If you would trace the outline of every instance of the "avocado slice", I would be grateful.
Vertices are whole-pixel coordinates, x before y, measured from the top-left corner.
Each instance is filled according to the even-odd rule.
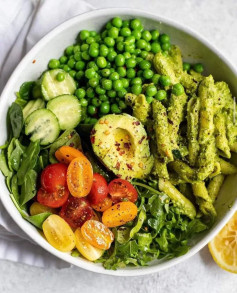
[[[131,115],[125,114],[118,115],[110,114],[99,119],[92,130],[91,135],[91,141],[94,152],[107,168],[119,177],[123,179],[130,180],[134,178],[140,179],[145,177],[150,173],[154,163],[154,159],[150,152],[150,149],[147,134],[143,126],[139,120]]]

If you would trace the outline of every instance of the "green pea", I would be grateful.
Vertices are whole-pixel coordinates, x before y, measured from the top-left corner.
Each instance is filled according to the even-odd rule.
[[[127,59],[131,58],[131,54],[128,52],[124,52],[123,55],[125,59]]]
[[[149,43],[148,42],[145,48],[145,50],[149,51],[147,52],[151,51],[151,44]]]
[[[131,92],[136,95],[138,95],[142,93],[142,85],[140,84],[133,84],[131,88]]]
[[[68,59],[66,56],[61,56],[59,60],[61,64],[63,64],[67,63]]]
[[[114,60],[117,55],[118,54],[114,51],[113,51],[111,52],[107,55],[107,57],[108,61],[113,62],[111,61],[115,61]]]
[[[74,53],[80,52],[80,45],[75,45],[73,49],[73,53],[76,54]]]
[[[74,52],[74,46],[72,45],[70,46],[68,46],[65,50],[65,54],[68,56],[72,55]]]
[[[90,60],[90,56],[88,52],[86,51],[82,52],[82,56],[81,54],[83,60],[89,61]]]
[[[82,107],[86,107],[88,104],[88,100],[87,100],[83,98],[83,99],[80,100],[80,103]]]
[[[86,94],[88,98],[93,98],[94,96],[94,92],[93,88],[89,87],[88,89],[87,87]]]
[[[202,73],[204,70],[203,65],[200,63],[196,63],[198,64],[194,64],[193,67],[194,71],[198,73]]]
[[[94,58],[98,56],[99,54],[99,50],[97,49],[99,48],[91,47],[89,49],[89,55]]]
[[[147,30],[144,30],[142,33],[142,39],[143,39],[148,42],[150,41],[152,37],[151,33]]]
[[[63,68],[64,71],[68,72],[72,69],[67,65],[64,65]]]
[[[134,35],[135,40],[140,40],[142,36],[141,32],[138,30],[133,30],[132,33],[133,37]]]
[[[159,31],[157,30],[152,30],[151,32],[152,40],[155,41],[158,39],[159,35]]]
[[[77,72],[74,70],[70,70],[69,73],[69,75],[73,78],[74,78]]]
[[[119,29],[115,27],[111,27],[113,28],[109,29],[108,34],[108,36],[114,39],[116,39],[118,37],[119,33]]]
[[[147,97],[146,98],[146,99],[149,104],[152,103],[153,99],[153,97],[149,96]]]
[[[105,94],[106,91],[101,87],[99,85],[95,87],[97,88],[95,90],[98,95],[102,95]]]
[[[143,77],[143,72],[144,71],[140,70],[138,71],[137,72],[137,76],[141,78]]]
[[[101,38],[103,39],[107,36],[108,32],[109,31],[105,30],[101,33]],[[112,25],[108,28],[110,29],[112,26]]]
[[[105,44],[109,47],[113,47],[115,44],[115,40],[114,39],[110,37],[106,37],[104,40]]]
[[[119,108],[122,110],[126,109],[127,107],[126,103],[124,101],[120,100],[118,106],[119,104]]]
[[[109,80],[115,81],[113,80],[118,80],[120,76],[119,75],[117,72],[112,72],[114,73],[111,73],[109,77],[111,79]]]
[[[112,28],[113,25],[112,24],[110,20],[106,25],[106,29],[109,30],[111,28]]]
[[[151,97],[155,96],[155,95],[157,92],[157,88],[153,85],[149,85],[146,89],[146,95]]]
[[[100,47],[99,43],[95,42],[91,44],[90,47],[93,48],[99,49],[99,45]]]
[[[133,68],[129,68],[127,71],[127,77],[130,79],[134,78],[136,76],[136,72]]]
[[[96,72],[95,71],[93,68],[90,68],[86,70],[85,73],[85,77],[89,79],[93,78],[94,77]]]
[[[89,47],[89,45],[87,44],[83,44],[82,43],[81,48],[82,53],[84,51],[88,51]]]
[[[79,70],[83,70],[85,67],[85,62],[83,61],[78,61],[77,63],[76,61],[75,68],[75,69],[79,71]]]
[[[116,43],[122,42],[123,44],[124,40],[124,37],[123,36],[119,36],[116,40]]]
[[[152,83],[156,84],[154,85],[158,84],[160,76],[159,74],[154,74],[152,78]]]
[[[130,25],[130,21],[128,20],[124,20],[122,24],[122,27],[129,27]]]
[[[118,67],[117,68],[117,73],[118,73],[120,77],[125,77],[127,73],[126,68],[125,68],[122,66]]]
[[[120,35],[124,37],[127,37],[131,35],[131,31],[130,28],[126,27],[123,27],[120,31]]]
[[[118,42],[116,46],[117,50],[121,52],[125,51],[124,50],[124,46],[123,42]]]
[[[108,96],[107,96],[104,94],[100,95],[99,96],[100,101],[105,102],[103,101],[108,101]]]
[[[132,21],[131,19],[130,25],[131,29],[135,30],[141,27],[142,25],[141,26],[141,21],[138,19],[133,19]]]
[[[102,70],[101,69],[101,73],[103,77],[109,77],[109,76],[111,72],[110,73],[110,69],[107,68]]]
[[[94,106],[93,105],[89,105],[87,109],[88,114],[92,116],[95,114],[96,114],[97,110],[98,109]]]
[[[90,118],[88,117],[84,120],[84,124],[90,124]]]
[[[100,110],[99,110],[101,114],[108,114],[110,111],[110,105],[111,104],[105,102],[101,103],[100,108]]]
[[[102,88],[106,90],[111,90],[112,88],[112,81],[109,79],[102,79],[102,83],[101,81],[102,84]]]
[[[141,55],[140,53],[141,57],[141,58],[146,59],[147,55],[148,57],[148,52],[146,51],[141,51]]]
[[[141,85],[142,83],[142,82],[141,78],[137,77],[135,79],[134,77],[131,81],[131,84],[134,85],[138,84]]]
[[[185,62],[183,64],[183,70],[185,71],[189,71],[191,67],[191,65],[189,63]]]
[[[81,70],[77,72],[75,76],[75,77],[77,80],[81,80],[84,76],[84,72]]]
[[[75,93],[75,94],[78,98],[79,99],[83,99],[85,97],[86,93],[86,91],[82,88],[80,88],[76,90]]]
[[[105,58],[103,57],[98,57],[97,60],[97,64],[99,68],[105,68],[107,64],[107,62]]]
[[[154,73],[151,69],[145,69],[143,72],[143,77],[146,79],[151,79],[153,77]]]
[[[182,84],[178,83],[174,85],[173,84],[172,92],[174,95],[179,96],[183,94],[184,92],[184,86],[183,88]]]
[[[112,73],[115,72],[115,68],[110,68],[110,72]]]
[[[164,44],[165,43],[169,43],[170,41],[170,37],[166,34],[161,34],[159,37],[159,39],[160,43]]]
[[[118,28],[122,27],[123,23],[122,19],[120,17],[116,17],[112,19],[112,25]]]
[[[98,120],[95,118],[90,118],[89,124],[93,125],[97,123]]]
[[[125,88],[128,88],[129,86],[129,80],[125,78],[122,78],[121,80],[123,84],[124,89]]]
[[[140,62],[139,65],[140,69],[145,70],[146,69],[150,69],[151,65],[151,63],[149,61],[145,60],[144,60]]]
[[[138,57],[136,59],[136,63],[139,64],[143,59],[144,58]]]
[[[142,39],[138,39],[140,40],[137,40],[136,45],[137,48],[142,49],[146,48],[147,43],[146,42],[146,41]]]
[[[111,105],[111,112],[115,114],[117,114],[121,113],[121,111],[118,105],[114,103],[114,104]]]
[[[77,62],[73,59],[70,59],[67,63],[68,66],[72,69],[73,69],[76,63]]]
[[[117,92],[119,98],[124,98],[127,92],[127,90],[123,88],[122,90],[121,88],[121,90]]]
[[[90,36],[94,37],[98,34],[97,33],[96,31],[90,31]]]
[[[115,91],[119,91],[123,88],[123,84],[121,80],[117,80],[113,81],[113,88]]]
[[[171,84],[171,80],[169,76],[166,76],[162,75],[161,77],[160,75],[159,81],[162,86],[169,86]]]
[[[118,54],[115,58],[115,62],[116,66],[123,66],[125,63],[125,59],[123,55],[122,54]]]
[[[100,35],[96,35],[95,38],[95,40],[97,43],[101,41],[101,36]]]
[[[88,30],[82,30],[80,33],[80,39],[83,41],[87,39],[90,35],[90,34]]]
[[[87,65],[87,69],[92,68],[96,71],[98,71],[98,67],[94,61],[90,61]]]
[[[155,96],[153,97],[158,100],[162,100],[166,99],[167,95],[166,91],[164,90],[158,90]]]
[[[124,48],[125,52],[134,53],[135,49],[135,48],[134,44],[130,45],[125,45]]]
[[[57,81],[61,82],[62,81],[65,79],[65,74],[63,73],[58,73],[56,76]]]
[[[81,53],[82,52],[76,52],[74,55],[75,62],[76,61],[78,61],[82,60]]]
[[[92,78],[90,79],[89,80],[89,85],[94,88],[99,84],[99,80],[96,78]]]
[[[91,101],[92,105],[96,107],[100,106],[101,102],[98,98],[93,98]]]
[[[108,97],[112,98],[116,97],[116,91],[114,90],[111,90],[107,91],[107,93]]]
[[[131,45],[135,43],[135,37],[133,35],[129,35],[131,36],[126,37],[124,43],[127,45]]]
[[[136,65],[136,60],[132,58],[130,58],[126,60],[126,67],[129,68],[134,68]]]
[[[59,60],[55,59],[51,59],[48,64],[48,67],[51,69],[57,69],[60,65],[60,64]]]
[[[153,42],[151,45],[151,51],[155,54],[161,51],[161,47],[159,43],[157,42]]]
[[[163,51],[168,51],[169,50],[171,46],[170,43],[165,43],[161,44],[161,47]]]

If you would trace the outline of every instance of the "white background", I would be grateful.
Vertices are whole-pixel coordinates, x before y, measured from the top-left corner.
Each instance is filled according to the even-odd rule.
[[[227,293],[237,292],[237,276],[226,272],[220,269],[213,261],[206,247],[202,251],[187,261],[165,271],[148,276],[140,277],[113,277],[100,275],[92,273],[76,268],[58,270],[54,269],[42,269],[5,261],[0,261],[0,292],[3,293],[39,293],[64,292],[93,293],[115,292],[147,293],[160,292],[171,293],[175,292],[186,293],[203,293],[207,292],[212,293]],[[216,46],[237,66],[237,0],[231,0],[127,0],[86,0],[96,8],[113,7],[126,7],[143,9],[172,19],[186,25],[200,33]],[[2,5],[6,0],[1,0]]]

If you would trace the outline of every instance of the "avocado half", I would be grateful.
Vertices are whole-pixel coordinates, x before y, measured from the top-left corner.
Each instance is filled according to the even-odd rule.
[[[107,168],[114,172],[119,177],[123,179],[130,180],[134,178],[140,179],[145,177],[150,173],[154,163],[154,159],[150,152],[149,142],[146,131],[140,121],[136,118],[127,114],[115,115],[117,114],[110,114],[99,119],[92,130],[91,135],[91,141],[94,152]]]

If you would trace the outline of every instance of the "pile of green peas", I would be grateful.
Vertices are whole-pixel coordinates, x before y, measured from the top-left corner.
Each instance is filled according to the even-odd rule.
[[[126,111],[127,106],[125,102],[125,97],[126,93],[132,93],[137,95],[143,93],[143,84],[151,84],[146,87],[145,93],[147,101],[151,103],[154,98],[161,100],[165,99],[167,95],[165,88],[171,84],[169,76],[161,76],[155,73],[151,61],[147,60],[151,53],[155,54],[161,51],[166,52],[170,49],[170,37],[166,34],[160,34],[158,30],[149,31],[144,29],[139,19],[123,20],[119,17],[116,17],[107,23],[100,34],[95,31],[81,30],[77,38],[77,43],[66,48],[63,56],[58,59],[51,59],[48,65],[49,69],[53,69],[60,68],[69,73],[75,79],[77,86],[75,94],[80,101],[82,108],[82,123],[94,124],[99,117],[111,113],[119,114]],[[64,80],[64,75],[61,73],[56,76],[58,81]],[[180,85],[178,93],[179,95],[182,86]],[[159,90],[155,85],[160,84]]]

